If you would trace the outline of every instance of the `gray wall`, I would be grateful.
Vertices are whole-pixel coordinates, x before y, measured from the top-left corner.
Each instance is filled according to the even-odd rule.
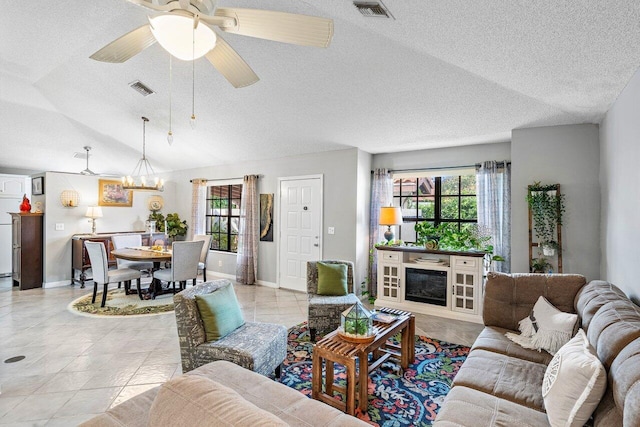
[[[88,218],[84,216],[88,206],[97,205],[98,201],[98,182],[101,177],[52,172],[38,175],[45,177],[45,194],[41,196],[33,196],[32,207],[37,200],[43,202],[44,220],[45,258],[44,282],[46,286],[65,284],[70,283],[71,275],[71,239],[74,234],[83,234],[91,232],[91,225]],[[164,193],[152,192],[134,192],[132,207],[102,207],[103,217],[96,220],[97,233],[144,230],[149,211],[147,204],[148,198],[154,195],[161,195],[165,200],[165,207],[170,208],[173,204],[174,184],[168,182]],[[79,194],[79,206],[70,208],[61,206],[60,195],[63,190],[76,190]],[[57,223],[63,224],[64,230],[58,231],[54,228]],[[165,208],[162,213],[168,213],[173,211]]]
[[[563,255],[563,272],[583,274],[590,280],[600,278],[600,244],[599,240],[600,216],[600,194],[598,178],[599,162],[599,147],[598,126],[589,124],[520,129],[513,130],[511,146],[512,178],[512,272],[528,272],[528,209],[526,201],[527,185],[539,180],[542,184],[561,184],[561,192],[566,195],[566,212],[562,231]]]
[[[600,127],[600,152],[601,158],[600,181],[602,197],[602,206],[601,210],[602,224],[600,236],[602,243],[601,277],[605,278],[620,287],[636,302],[640,301],[640,283],[636,270],[640,255],[640,224],[638,213],[640,209],[640,122],[639,118],[640,108],[640,70],[634,76],[609,110]]]
[[[322,258],[344,259],[356,262],[358,271],[364,271],[360,266],[362,248],[359,249],[359,235],[361,231],[358,227],[359,215],[358,211],[359,189],[365,185],[359,178],[358,168],[367,164],[366,153],[362,154],[356,148],[307,155],[240,163],[181,171],[173,173],[170,178],[176,185],[176,211],[186,218],[190,218],[191,194],[191,185],[189,181],[194,178],[219,179],[237,178],[247,174],[259,174],[258,193],[275,193],[276,213],[278,209],[278,178],[323,174],[323,230],[322,234],[323,248]],[[258,279],[260,283],[273,284],[277,283],[277,252],[278,220],[274,217],[274,242],[259,242],[258,263]],[[227,253],[211,251],[208,261],[209,270],[235,276],[236,255]],[[335,227],[335,234],[330,236],[327,232],[327,227]],[[360,275],[355,275],[358,283],[364,278]]]

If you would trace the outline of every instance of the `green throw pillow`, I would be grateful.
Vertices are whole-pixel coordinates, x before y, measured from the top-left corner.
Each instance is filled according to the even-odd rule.
[[[318,278],[318,295],[335,296],[343,296],[348,294],[347,280],[348,266],[344,264],[332,264],[320,262],[317,262]]]
[[[195,298],[204,326],[207,341],[215,341],[227,335],[245,323],[233,286],[230,284],[216,290],[212,293],[203,295],[196,295]]]

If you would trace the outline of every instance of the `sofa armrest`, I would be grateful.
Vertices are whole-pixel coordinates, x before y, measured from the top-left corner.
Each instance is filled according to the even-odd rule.
[[[540,296],[544,296],[547,300],[561,311],[575,313],[574,302],[577,293],[586,283],[585,277],[581,275],[569,274],[507,274],[490,272],[487,277],[484,300],[483,319],[485,325],[499,327],[512,330],[517,330],[519,321],[530,314],[533,307]]]

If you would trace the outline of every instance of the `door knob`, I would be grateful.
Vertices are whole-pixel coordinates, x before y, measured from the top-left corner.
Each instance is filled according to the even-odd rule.
[[[320,245],[317,243],[315,243],[314,246],[317,247]]]

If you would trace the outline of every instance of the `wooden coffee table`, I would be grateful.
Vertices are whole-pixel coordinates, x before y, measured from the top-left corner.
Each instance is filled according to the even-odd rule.
[[[316,343],[313,349],[312,376],[312,397],[337,408],[351,415],[355,415],[356,391],[356,385],[358,385],[358,408],[365,414],[368,407],[368,382],[370,373],[391,357],[397,358],[404,370],[415,360],[415,318],[411,313],[399,310],[387,308],[383,308],[378,311],[394,315],[396,319],[390,323],[374,322],[374,341],[367,343],[354,343],[343,340],[336,331],[330,333]],[[345,366],[347,378],[346,388],[334,383],[334,362]],[[401,332],[400,345],[389,344],[386,340]],[[334,395],[334,390],[341,392],[346,396],[346,402],[337,399]],[[325,365],[325,378],[323,383],[323,365]],[[373,357],[370,364],[369,357],[370,353]]]

